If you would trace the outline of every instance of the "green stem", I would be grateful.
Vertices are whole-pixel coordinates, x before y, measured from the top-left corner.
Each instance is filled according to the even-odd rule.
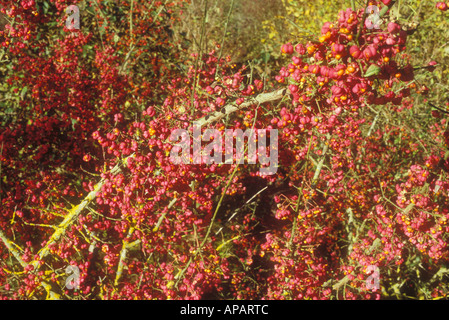
[[[380,17],[384,16],[388,11],[396,2],[396,0],[392,1],[388,6],[384,6],[381,11],[380,10],[379,17]]]
[[[130,32],[131,42],[133,42],[133,6],[134,0],[131,0],[130,13],[129,24],[130,22]]]
[[[192,85],[191,100],[191,114],[193,117],[194,111],[194,97],[198,81],[197,76],[199,79],[198,68],[199,60],[202,55],[203,44],[203,40],[205,31],[205,26],[207,17],[208,5],[208,1],[206,0],[205,2],[205,6],[203,16],[202,27],[201,31],[199,47],[199,51],[195,61],[195,70],[194,77]]]
[[[220,50],[219,54],[218,61],[220,61],[222,56],[223,50],[224,41],[226,37],[228,26],[228,25],[230,18],[234,5],[234,0],[232,0],[231,3],[231,4],[227,17],[225,24],[225,27],[222,39],[220,46]],[[217,64],[217,66],[215,76],[216,77],[218,76],[219,68],[219,64]]]
[[[367,8],[369,4],[369,0],[367,0],[366,4],[364,8],[364,11],[357,35],[355,40],[357,44],[358,43],[359,38],[363,29],[365,22],[366,19],[368,15],[367,16],[366,8]],[[389,5],[382,7],[382,8],[379,13],[379,17],[383,17],[388,11],[396,2],[396,0],[393,0]]]

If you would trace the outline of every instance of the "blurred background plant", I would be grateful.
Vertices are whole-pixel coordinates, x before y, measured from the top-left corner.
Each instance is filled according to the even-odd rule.
[[[270,195],[252,202],[253,188],[260,185],[245,165],[230,175],[229,189],[214,226],[222,238],[206,239],[214,222],[209,223],[212,210],[220,207],[220,188],[229,175],[227,167],[187,168],[182,171],[163,160],[168,148],[164,141],[170,130],[189,122],[188,114],[200,117],[240,95],[241,100],[285,80],[286,76],[275,79],[280,70],[288,75],[292,56],[280,50],[289,41],[293,46],[317,38],[326,22],[336,22],[340,9],[366,7],[367,1],[242,0],[138,1],[129,0],[75,1],[81,11],[81,32],[75,35],[65,30],[64,10],[72,0],[32,0],[12,2],[0,0],[4,8],[0,26],[10,23],[12,29],[3,29],[0,52],[0,179],[0,228],[22,251],[23,266],[13,259],[9,248],[1,245],[0,291],[7,298],[45,297],[38,284],[50,280],[64,292],[61,270],[70,263],[78,264],[88,275],[82,285],[81,297],[204,298],[204,287],[216,289],[205,293],[222,298],[300,298],[364,296],[360,285],[365,277],[358,257],[388,256],[398,258],[391,250],[386,253],[379,235],[393,225],[392,215],[419,219],[424,210],[447,216],[447,195],[413,185],[430,172],[445,181],[445,174],[437,172],[442,150],[446,150],[443,133],[447,130],[447,116],[434,111],[427,100],[443,109],[447,108],[449,43],[447,12],[436,9],[434,1],[401,0],[391,9],[390,19],[400,22],[409,37],[406,51],[398,53],[397,62],[409,61],[416,69],[412,83],[396,82],[393,88],[373,79],[381,94],[408,86],[414,95],[400,104],[378,104],[339,113],[341,122],[323,126],[333,109],[319,117],[289,101],[262,107],[264,112],[257,117],[254,108],[235,113],[231,119],[237,127],[249,127],[252,119],[264,127],[277,124],[283,135],[285,149],[280,158],[293,181],[281,183],[283,173],[269,188]],[[394,244],[407,243],[403,261],[393,266],[387,262],[382,271],[382,296],[437,298],[448,294],[446,261],[435,263],[444,243],[429,252],[413,243],[433,238],[419,235],[432,232],[447,240],[445,220],[437,220],[442,229],[416,226],[408,232],[405,217],[394,227]],[[308,164],[309,146],[317,160],[322,155],[318,138],[324,138],[321,131],[310,127],[310,121],[326,130],[338,128],[342,132],[330,140],[332,156],[324,163],[323,172],[329,171],[316,190],[324,190],[336,171],[340,174],[331,182],[342,189],[321,195],[302,183],[303,198],[314,200],[314,211],[304,210],[295,182],[306,181],[312,172]],[[102,191],[58,243],[53,242],[46,258],[36,257],[62,218],[91,191],[101,175]],[[367,214],[384,217],[385,228],[372,237],[359,233],[376,227],[376,222],[363,222]],[[122,256],[136,224],[142,224],[132,240],[141,241],[143,250],[130,250],[125,268]],[[112,174],[110,169],[133,152],[142,153],[119,175]],[[89,248],[94,239],[102,243],[100,261],[93,259]],[[423,209],[398,209],[395,203],[402,200],[418,203]],[[306,89],[315,89],[319,84],[312,73],[304,78]],[[289,253],[292,240],[300,241],[301,259]],[[295,130],[292,119],[300,116],[307,134]],[[357,154],[360,168],[343,167]],[[47,270],[33,271],[24,264],[32,261]],[[348,277],[355,269],[359,277],[352,284]],[[210,228],[201,247],[197,245],[206,228]],[[429,61],[437,61],[435,70],[429,73]],[[372,178],[373,172],[385,180],[378,183]],[[337,146],[352,142],[355,150]],[[322,44],[322,49],[331,50],[331,42]],[[353,74],[356,64],[344,68]],[[298,212],[304,220],[295,225]],[[318,238],[312,238],[313,230],[321,232]],[[313,64],[314,57],[300,57]],[[331,55],[329,65],[339,63]],[[66,298],[73,298],[72,292],[65,291]],[[227,221],[227,214],[239,213]],[[265,79],[265,88],[258,79]]]

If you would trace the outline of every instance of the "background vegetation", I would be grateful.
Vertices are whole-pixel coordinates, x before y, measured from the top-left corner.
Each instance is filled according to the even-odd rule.
[[[389,1],[215,0],[135,1],[1,0],[0,67],[0,298],[10,299],[442,299],[448,296],[449,134],[447,125],[449,45],[449,14],[434,1],[407,0]],[[197,118],[216,130],[256,128],[278,129],[280,166],[275,176],[259,176],[259,165],[172,165],[169,160],[172,129],[187,128]],[[366,5],[392,6],[378,31],[362,27]],[[65,9],[73,3],[81,9],[81,30],[68,30]],[[380,289],[371,290],[366,281],[370,264],[380,268]],[[71,265],[80,269],[79,289],[68,289],[66,267]],[[271,92],[279,93],[259,103],[244,104],[252,97]],[[227,104],[248,106],[230,114],[224,108]],[[220,121],[208,121],[206,116],[222,111]]]

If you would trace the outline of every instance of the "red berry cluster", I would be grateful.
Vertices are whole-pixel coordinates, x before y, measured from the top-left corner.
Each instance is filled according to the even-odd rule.
[[[375,31],[364,26],[365,9],[341,11],[336,21],[324,23],[319,37],[299,43],[286,43],[280,50],[290,59],[273,78],[256,78],[246,66],[236,66],[215,51],[186,57],[181,65],[173,62],[182,55],[175,50],[157,16],[164,10],[170,22],[173,7],[181,8],[183,2],[134,4],[134,33],[116,38],[112,27],[120,28],[122,20],[100,14],[114,9],[101,3],[95,12],[105,33],[74,31],[61,38],[55,34],[48,52],[38,38],[39,24],[50,27],[51,15],[37,10],[34,1],[21,1],[20,6],[1,1],[9,15],[28,21],[8,28],[12,32],[2,44],[17,56],[7,84],[26,87],[20,106],[28,112],[0,131],[2,171],[8,178],[2,184],[0,233],[23,249],[11,264],[11,246],[1,242],[0,284],[2,298],[48,297],[51,291],[69,299],[77,295],[83,299],[196,299],[207,298],[268,299],[377,299],[386,293],[421,289],[410,278],[420,264],[427,274],[436,274],[449,258],[447,249],[449,193],[447,158],[441,148],[448,139],[444,120],[430,127],[433,145],[399,122],[412,110],[415,94],[428,92],[414,83],[416,70],[405,52],[408,34],[394,21]],[[258,164],[188,163],[173,164],[169,159],[175,143],[170,134],[178,128],[192,132],[195,119],[205,124],[203,129],[278,129],[279,167],[275,175],[261,176]],[[68,264],[80,268],[80,290],[66,289],[64,269]],[[373,292],[366,282],[370,265],[379,268],[381,289]],[[425,284],[432,295],[448,294],[446,286],[429,282]],[[68,1],[51,1],[50,13],[62,13]],[[388,112],[394,121],[382,122],[383,112]],[[147,69],[139,70],[139,60],[146,60]],[[385,0],[373,4],[390,6],[395,2]],[[275,99],[257,100],[274,92]],[[425,70],[432,71],[436,65],[432,61]],[[173,52],[168,59],[162,53]]]

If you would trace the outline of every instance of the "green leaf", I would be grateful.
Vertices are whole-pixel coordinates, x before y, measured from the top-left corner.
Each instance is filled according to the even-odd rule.
[[[78,122],[78,120],[72,118],[71,120],[72,126],[72,130],[75,131],[75,126]]]
[[[368,77],[373,76],[379,74],[381,69],[378,65],[374,64],[371,64],[369,68],[367,70],[364,76],[364,77]]]
[[[263,52],[261,55],[261,57],[264,63],[268,63],[268,62],[270,58],[270,53],[266,52]]]
[[[371,254],[373,251],[374,250],[381,246],[381,240],[378,238],[376,238],[373,242],[371,246],[368,250],[368,254]]]
[[[46,1],[44,1],[43,6],[43,11],[45,15],[48,11],[50,6],[48,2]]]
[[[5,111],[6,114],[9,114],[14,113],[15,109],[11,107],[7,107]]]
[[[20,96],[23,101],[24,99],[24,98],[28,90],[27,86],[25,86],[21,91]]]

